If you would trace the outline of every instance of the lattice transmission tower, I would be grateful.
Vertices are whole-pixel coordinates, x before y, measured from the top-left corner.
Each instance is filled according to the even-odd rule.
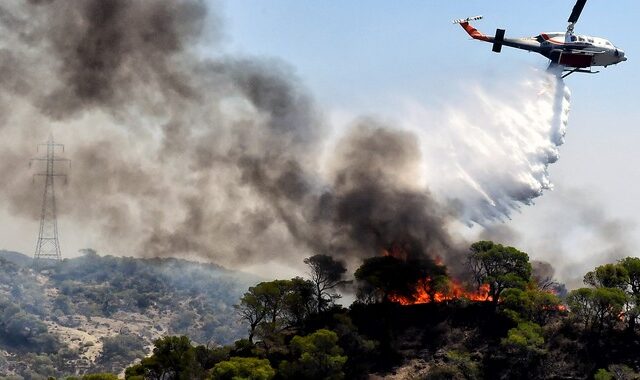
[[[34,256],[34,263],[36,267],[41,260],[45,259],[57,261],[61,261],[61,253],[58,235],[57,216],[55,196],[55,190],[54,177],[64,177],[66,181],[66,174],[56,173],[56,162],[66,162],[70,164],[70,160],[63,158],[59,158],[55,157],[56,149],[61,148],[64,153],[64,145],[56,143],[55,144],[52,133],[45,144],[38,144],[37,149],[39,152],[41,146],[46,146],[46,156],[33,158],[29,163],[30,167],[34,161],[46,163],[46,171],[42,173],[38,173],[34,174],[34,182],[36,176],[41,176],[45,177],[45,182],[41,215],[39,233]]]

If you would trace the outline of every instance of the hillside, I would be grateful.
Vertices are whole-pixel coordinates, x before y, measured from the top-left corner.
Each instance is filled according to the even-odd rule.
[[[80,373],[106,371],[118,373],[134,361],[150,353],[154,340],[165,335],[185,335],[195,342],[210,345],[227,344],[241,337],[247,331],[237,320],[233,307],[246,288],[257,281],[252,276],[227,270],[219,266],[174,259],[143,259],[100,256],[90,250],[82,257],[64,260],[60,265],[36,272],[30,267],[31,258],[18,253],[0,250],[0,376],[14,376],[18,378],[35,379]]]
[[[353,283],[343,262],[319,253],[304,260],[308,267],[308,278],[277,279],[263,282],[249,288],[239,301],[238,313],[250,326],[245,338],[224,347],[208,347],[191,342],[184,336],[167,336],[155,342],[153,354],[124,371],[128,380],[177,379],[226,380],[230,379],[291,380],[307,379],[312,380],[341,379],[394,380],[571,379],[621,380],[640,379],[640,335],[637,330],[640,317],[640,258],[630,257],[596,267],[584,275],[584,287],[565,292],[563,287],[534,266],[525,252],[490,241],[479,241],[470,245],[467,259],[475,284],[463,284],[449,272],[446,266],[424,256],[409,257],[406,251],[399,250],[387,255],[368,258],[353,273]],[[349,283],[355,287],[357,300],[347,308],[335,303],[340,298],[335,289]]]

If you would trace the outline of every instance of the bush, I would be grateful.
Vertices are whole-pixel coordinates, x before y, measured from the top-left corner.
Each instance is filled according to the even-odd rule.
[[[221,362],[215,365],[212,372],[212,379],[217,380],[234,380],[238,379],[257,380],[271,380],[275,375],[275,371],[270,365],[267,359],[232,357],[230,360]]]
[[[99,373],[95,374],[88,374],[83,376],[81,380],[118,380],[118,376],[114,374],[110,373]]]

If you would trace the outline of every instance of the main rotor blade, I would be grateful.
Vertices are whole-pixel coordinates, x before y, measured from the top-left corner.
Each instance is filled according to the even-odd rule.
[[[577,0],[577,1],[570,16],[568,20],[569,23],[576,23],[578,20],[582,12],[587,0]]]

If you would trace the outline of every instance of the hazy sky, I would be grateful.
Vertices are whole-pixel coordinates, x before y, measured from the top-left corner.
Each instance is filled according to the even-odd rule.
[[[506,29],[507,37],[533,36],[542,32],[563,31],[574,2],[553,0],[530,2],[493,2],[473,0],[445,1],[327,1],[323,2],[242,0],[224,2],[227,48],[233,52],[277,57],[290,63],[328,115],[371,113],[391,118],[400,117],[398,105],[409,98],[435,108],[446,103],[471,84],[491,85],[492,81],[507,78],[517,81],[523,67],[546,68],[547,60],[542,56],[506,48],[499,54],[491,53],[491,45],[471,40],[459,26],[450,24],[452,19],[482,14],[486,18],[475,23],[480,30],[490,35],[498,27]],[[638,212],[640,205],[636,187],[640,182],[640,170],[637,166],[640,110],[635,93],[639,85],[640,44],[634,26],[640,13],[640,3],[632,0],[614,1],[590,0],[576,28],[577,33],[604,37],[625,51],[629,60],[623,64],[605,69],[599,75],[573,75],[566,80],[572,92],[572,105],[566,141],[561,150],[561,159],[549,169],[556,189],[539,198],[534,206],[525,207],[506,224],[520,232],[524,247],[532,251],[540,246],[540,239],[553,240],[557,223],[570,225],[585,217],[579,209],[586,206],[607,226],[615,225],[632,243],[639,241]],[[557,233],[566,235],[557,251],[530,253],[552,260],[555,254],[569,254],[574,261],[605,261],[604,255],[591,245],[592,230],[581,228]]]

